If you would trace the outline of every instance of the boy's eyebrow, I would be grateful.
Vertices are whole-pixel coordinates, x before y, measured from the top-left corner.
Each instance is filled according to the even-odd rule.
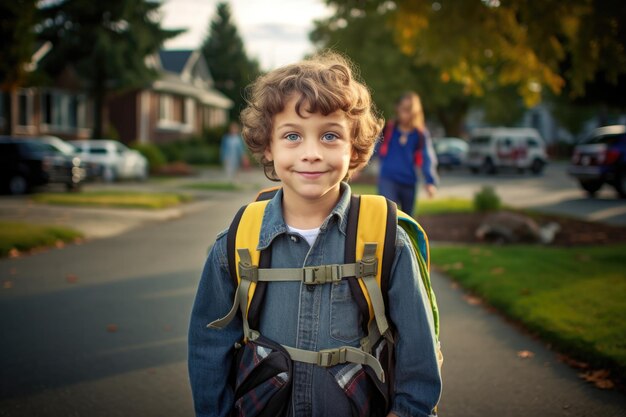
[[[322,124],[322,126],[327,127],[334,127],[344,129],[348,128],[346,126],[340,123],[334,122],[327,122]],[[288,128],[298,128],[302,127],[298,124],[294,123],[285,123],[276,127],[277,129]]]

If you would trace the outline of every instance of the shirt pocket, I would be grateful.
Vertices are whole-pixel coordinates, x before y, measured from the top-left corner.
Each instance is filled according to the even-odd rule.
[[[348,282],[345,280],[332,284],[331,290],[330,325],[331,337],[339,341],[348,343],[356,341],[361,337],[360,324],[359,325],[360,312],[352,293]]]

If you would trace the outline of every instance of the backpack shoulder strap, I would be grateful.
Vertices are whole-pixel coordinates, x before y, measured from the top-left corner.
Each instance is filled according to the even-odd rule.
[[[280,186],[274,186],[276,187],[272,187],[261,190],[257,195],[255,199],[255,201],[263,201],[272,199],[280,189],[282,187]]]
[[[348,218],[348,226],[346,236],[346,257],[353,254],[357,262],[375,261],[375,269],[371,275],[359,277],[355,283],[350,284],[353,295],[362,312],[363,322],[370,344],[377,339],[375,332],[392,340],[391,334],[387,320],[386,303],[381,290],[383,285],[388,286],[383,281],[383,266],[393,262],[393,254],[395,239],[396,224],[395,215],[395,205],[383,197],[374,195],[354,196]],[[386,235],[393,236],[391,247],[392,253],[385,254],[385,247],[389,247],[388,243],[391,238]],[[358,199],[358,208],[355,213],[352,208]],[[367,310],[363,307],[367,303]]]
[[[227,236],[227,255],[230,274],[238,288],[242,282],[238,266],[241,261],[240,250],[248,253],[250,258],[246,260],[252,267],[268,267],[272,256],[269,251],[258,251],[258,246],[261,228],[265,210],[270,200],[264,200],[251,203],[241,208],[230,225]],[[249,328],[257,328],[259,312],[265,293],[266,283],[251,282],[246,284],[247,290],[247,304],[242,311],[248,312],[242,320],[249,323]]]
[[[379,154],[383,157],[387,155],[390,141],[395,127],[395,123],[392,119],[386,123],[383,131],[383,135],[382,140],[379,151]]]

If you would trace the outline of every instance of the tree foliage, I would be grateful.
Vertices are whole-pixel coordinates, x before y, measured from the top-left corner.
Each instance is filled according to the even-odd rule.
[[[39,28],[39,34],[42,39],[51,41],[54,46],[54,53],[49,54],[44,61],[45,68],[49,74],[54,76],[66,68],[69,63],[87,85],[94,101],[94,137],[101,137],[103,132],[102,113],[107,94],[142,85],[156,76],[155,71],[146,66],[145,58],[158,51],[166,39],[173,37],[182,32],[177,30],[165,30],[160,27],[159,3],[146,0],[111,0],[103,1],[81,0],[62,0],[45,4],[42,9],[43,20]]]
[[[259,62],[249,58],[246,52],[243,41],[235,24],[232,19],[229,3],[223,2],[217,5],[216,14],[210,23],[208,34],[202,46],[202,51],[212,75],[217,89],[221,91],[235,103],[231,111],[231,118],[236,119],[245,103],[243,96],[243,89],[260,74]]]
[[[12,121],[10,101],[11,93],[24,84],[27,78],[26,65],[30,62],[35,49],[35,33],[33,29],[37,18],[36,0],[14,0],[0,2],[0,37],[2,41],[0,45],[0,91],[5,92],[2,96],[4,102],[2,106],[4,114],[2,116],[5,121],[4,129],[7,134],[12,134]]]
[[[511,123],[522,113],[522,102],[528,107],[537,104],[543,97],[564,96],[569,101],[573,100],[597,103],[607,97],[614,97],[610,104],[624,103],[618,92],[624,85],[626,70],[626,10],[618,0],[574,0],[567,2],[552,0],[537,1],[511,0],[505,2],[497,0],[404,0],[388,1],[366,0],[326,0],[336,10],[332,17],[318,22],[310,37],[319,49],[332,48],[346,53],[358,63],[368,84],[374,89],[374,97],[388,113],[393,99],[402,89],[415,89],[423,96],[426,109],[440,120],[448,134],[457,134],[466,111],[472,106],[484,107],[488,121]]]

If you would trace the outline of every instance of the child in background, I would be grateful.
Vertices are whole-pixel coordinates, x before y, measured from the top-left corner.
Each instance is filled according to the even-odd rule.
[[[379,146],[378,153],[380,160],[379,193],[389,199],[396,202],[404,212],[411,215],[413,211],[417,192],[418,178],[416,172],[416,167],[421,168],[425,183],[425,189],[429,199],[434,196],[438,180],[437,171],[437,161],[430,136],[425,124],[421,100],[415,92],[407,92],[401,96],[396,105],[396,120],[388,122],[384,131],[383,140]]]
[[[260,367],[282,349],[269,350],[258,346],[250,358],[246,349],[260,334],[265,343],[303,351],[316,351],[346,347],[358,348],[364,337],[358,306],[346,280],[318,285],[306,285],[300,281],[270,282],[266,287],[258,327],[251,331],[239,312],[220,330],[211,327],[231,310],[237,286],[230,275],[226,232],[219,234],[207,258],[198,289],[189,328],[189,372],[197,417],[266,416],[271,406],[268,392],[288,379],[291,384],[288,397],[282,401],[288,410],[278,416],[313,417],[352,417],[357,409],[362,416],[434,416],[441,391],[441,379],[437,360],[433,318],[415,254],[405,231],[398,227],[392,273],[388,291],[388,318],[395,331],[395,383],[388,408],[378,415],[371,411],[381,405],[372,402],[363,370],[367,365],[348,368],[352,373],[339,375],[352,385],[342,390],[331,368],[290,358],[290,373],[273,374],[265,385],[253,387],[239,385],[240,380],[260,369],[250,370],[248,360]],[[264,209],[258,247],[271,255],[271,268],[296,268],[343,263],[346,225],[351,199],[351,188],[345,181],[369,160],[382,126],[382,120],[377,119],[368,89],[353,77],[350,64],[337,54],[327,54],[271,71],[253,83],[247,107],[242,113],[243,135],[247,145],[263,166],[268,178],[281,181],[282,187]]]
[[[245,151],[243,142],[241,137],[239,124],[236,122],[231,122],[228,128],[228,132],[222,137],[220,152],[220,156],[226,175],[227,181],[232,182],[241,164],[245,162]]]

